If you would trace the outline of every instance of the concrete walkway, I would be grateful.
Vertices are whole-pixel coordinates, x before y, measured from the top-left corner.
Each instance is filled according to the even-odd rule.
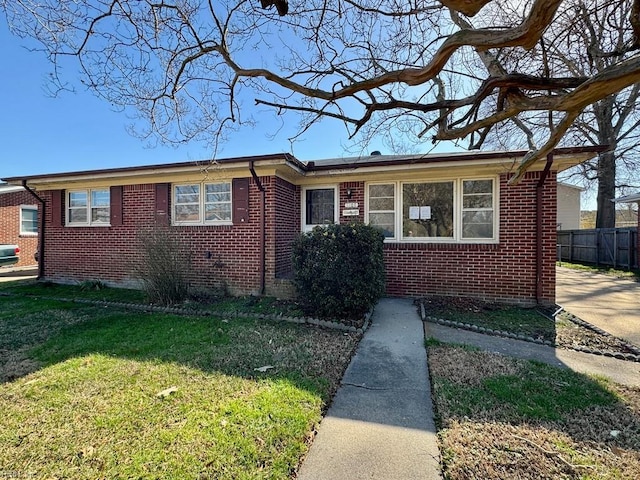
[[[356,353],[345,374],[340,387],[327,414],[320,424],[318,433],[298,474],[298,480],[330,480],[354,479],[406,480],[411,479],[433,480],[441,478],[436,433],[434,422],[422,323],[412,302],[405,299],[382,299],[376,307],[371,325],[364,335]]]
[[[628,279],[616,278],[612,276],[557,267],[556,294],[556,302],[568,311],[585,321],[597,326],[603,330],[630,343],[640,347],[640,283]]]

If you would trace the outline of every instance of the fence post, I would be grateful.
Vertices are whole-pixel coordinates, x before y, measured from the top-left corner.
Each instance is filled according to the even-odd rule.
[[[613,259],[614,269],[617,269],[618,251],[619,246],[618,243],[617,229],[615,229],[613,233]]]
[[[571,231],[569,233],[569,262],[572,263],[573,263],[573,239],[574,233],[575,232]]]
[[[631,234],[631,229],[627,230],[627,267],[630,271],[633,264],[633,237]]]

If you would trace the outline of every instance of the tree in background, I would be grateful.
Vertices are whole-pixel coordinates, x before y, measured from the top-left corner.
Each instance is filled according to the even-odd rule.
[[[637,54],[640,34],[640,0],[634,0],[625,16],[625,27],[632,35],[606,66],[591,73],[529,68],[543,63],[539,59],[544,32],[565,28],[561,20],[573,6],[573,2],[558,0],[526,0],[520,3],[506,0],[291,0],[134,0],[0,0],[13,33],[38,39],[55,68],[51,80],[59,89],[67,86],[61,72],[66,56],[77,59],[82,80],[87,87],[116,106],[132,107],[147,121],[148,129],[139,133],[169,142],[186,142],[194,139],[216,143],[228,129],[251,120],[246,101],[271,108],[280,115],[291,111],[299,116],[301,133],[321,119],[330,118],[343,122],[352,135],[384,133],[415,140],[431,133],[434,141],[485,137],[497,126],[533,112],[549,113],[549,129],[546,138],[523,158],[511,181],[516,182],[532,164],[546,157],[562,140],[577,119],[604,99],[634,85],[640,78],[640,58]],[[469,74],[457,67],[472,52],[520,59],[511,70]],[[461,28],[455,18],[474,19],[475,24]],[[611,53],[604,42],[597,43],[595,52]],[[604,23],[606,37],[617,29]],[[613,0],[602,0],[599,5],[619,3]],[[549,53],[567,49],[559,44]]]
[[[503,75],[510,71],[522,71],[534,76],[541,72],[546,75],[584,78],[596,76],[624,60],[639,48],[630,17],[638,6],[631,0],[612,2],[586,2],[582,0],[567,0],[553,23],[531,52],[498,51],[494,52],[479,51],[458,68],[470,72],[483,67],[493,76]],[[572,171],[571,176],[584,184],[598,184],[596,227],[614,227],[616,222],[615,205],[611,200],[616,197],[616,189],[623,193],[640,180],[637,171],[640,164],[640,130],[640,109],[638,105],[640,82],[605,97],[586,107],[568,130],[560,144],[569,145],[606,145],[610,147],[595,159],[581,165]],[[493,129],[487,136],[477,136],[470,148],[478,148],[484,144],[509,148],[527,146],[532,149],[552,131],[558,120],[555,112],[527,112]],[[506,2],[499,13],[504,22],[514,13]],[[455,22],[464,29],[471,26],[467,20],[457,17]]]

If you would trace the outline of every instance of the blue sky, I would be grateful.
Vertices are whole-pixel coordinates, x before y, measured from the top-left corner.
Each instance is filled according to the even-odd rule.
[[[28,42],[10,34],[4,18],[0,18],[0,44],[2,48],[0,79],[0,178],[15,177],[53,173],[211,159],[212,151],[204,145],[195,142],[177,147],[159,145],[151,148],[147,141],[131,136],[126,130],[131,121],[125,112],[115,112],[109,104],[84,89],[74,93],[65,92],[54,98],[46,92],[46,79],[52,68],[42,53],[27,50]],[[295,118],[291,117],[293,125],[282,126],[269,114],[264,116],[258,129],[231,137],[218,153],[218,158],[290,152],[303,161],[361,154],[376,150],[386,153],[382,141],[371,143],[364,152],[354,149],[342,124],[328,119],[310,130],[292,146],[288,139],[296,130]],[[443,152],[458,150],[451,143],[442,142],[432,151]],[[72,71],[64,78],[72,82],[77,78]],[[427,142],[418,150],[424,153],[432,146]],[[583,194],[583,205],[591,201],[588,195]]]
[[[125,112],[115,112],[109,104],[85,90],[74,93],[65,92],[53,99],[46,90],[46,80],[51,67],[44,55],[27,49],[29,42],[11,35],[3,18],[0,18],[0,44],[2,48],[2,70],[0,74],[0,141],[0,178],[28,175],[176,162],[211,158],[212,152],[202,144],[194,143],[176,148],[162,145],[150,147],[147,141],[131,136],[125,128],[132,122]],[[351,156],[362,152],[345,150],[350,144],[345,130],[341,123],[328,119],[312,129],[292,147],[288,139],[295,131],[296,124],[281,128],[269,113],[261,123],[262,128],[230,138],[222,147],[219,158],[289,152],[304,161],[322,158]],[[385,150],[382,142],[373,142],[366,150]],[[73,81],[77,79],[73,72],[67,72],[66,80]],[[452,150],[452,146],[438,145],[437,151]]]

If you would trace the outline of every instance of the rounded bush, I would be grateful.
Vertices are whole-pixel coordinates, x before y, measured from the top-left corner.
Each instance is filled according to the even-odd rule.
[[[300,234],[294,241],[292,258],[295,277],[294,281],[300,303],[306,314],[314,316],[347,318],[360,316],[367,312],[379,299],[384,293],[385,279],[383,248],[384,236],[380,229],[370,226],[355,223],[316,227],[310,232]]]

